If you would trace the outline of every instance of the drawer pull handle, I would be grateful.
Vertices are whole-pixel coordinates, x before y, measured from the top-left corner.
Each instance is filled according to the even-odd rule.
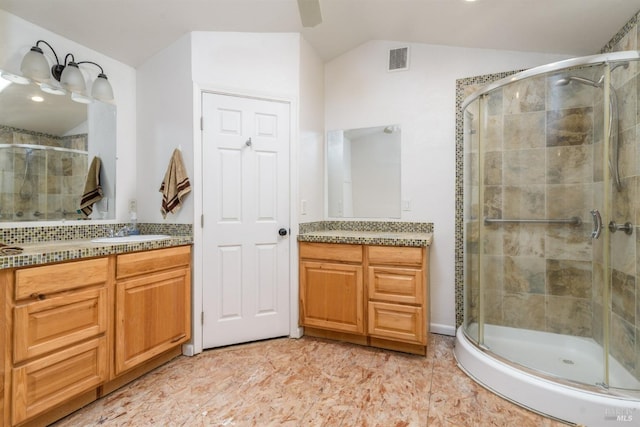
[[[43,294],[37,293],[32,293],[30,296],[31,298],[39,300],[43,300],[47,297]]]
[[[175,338],[170,342],[173,343],[174,343],[179,341],[186,337],[186,334],[183,334]]]

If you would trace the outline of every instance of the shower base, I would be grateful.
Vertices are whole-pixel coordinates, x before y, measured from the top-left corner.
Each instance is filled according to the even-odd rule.
[[[485,340],[487,351],[478,348],[468,339],[460,327],[456,335],[455,355],[459,365],[468,375],[485,387],[513,402],[539,413],[565,421],[589,426],[626,425],[636,425],[640,420],[640,399],[614,395],[614,389],[589,389],[571,385],[570,381],[594,384],[602,381],[602,348],[595,341],[583,338],[490,325],[485,325]],[[640,390],[640,383],[617,363],[613,358],[610,362],[610,383],[624,388]],[[548,376],[562,378],[558,381],[536,375],[531,371],[521,369],[519,365],[534,367]],[[475,329],[473,324],[468,330],[473,337]],[[499,354],[503,359],[494,358],[491,353]]]

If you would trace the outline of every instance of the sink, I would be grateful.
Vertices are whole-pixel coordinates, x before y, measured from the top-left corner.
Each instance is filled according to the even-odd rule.
[[[95,238],[90,241],[97,243],[109,243],[113,244],[126,243],[135,243],[153,241],[158,240],[162,240],[170,238],[172,236],[160,234],[148,234],[146,235],[134,235],[115,237],[107,237]]]

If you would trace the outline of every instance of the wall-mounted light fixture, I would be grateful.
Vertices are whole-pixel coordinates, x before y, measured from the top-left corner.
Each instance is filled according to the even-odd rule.
[[[63,88],[76,94],[80,95],[85,99],[86,86],[85,79],[79,67],[80,64],[91,64],[97,66],[100,70],[100,72],[92,85],[91,96],[96,99],[103,101],[110,101],[114,99],[113,90],[102,67],[97,63],[90,61],[82,61],[76,62],[73,54],[69,53],[64,57],[64,64],[61,64],[55,51],[49,43],[43,40],[38,40],[37,42],[24,57],[21,64],[21,71],[24,76],[41,83],[41,89],[47,93],[62,94],[65,92],[55,85],[49,84],[51,76],[61,84]],[[39,46],[42,42],[52,50],[56,63],[49,69],[49,64],[42,50]]]

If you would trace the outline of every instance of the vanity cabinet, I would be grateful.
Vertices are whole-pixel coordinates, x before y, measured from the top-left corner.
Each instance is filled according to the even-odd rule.
[[[365,331],[364,316],[364,290],[363,286],[362,245],[321,244],[300,243],[300,323],[304,326],[363,335]]]
[[[191,246],[178,246],[168,248],[30,267],[0,270],[0,332],[3,342],[0,358],[0,426],[42,426],[47,425],[172,359],[181,353],[181,345],[191,338]]]
[[[305,327],[305,334],[331,338],[418,354],[426,354],[429,314],[428,285],[428,247],[410,247],[300,242],[300,325]]]
[[[12,426],[45,412],[78,395],[95,388],[108,379],[108,350],[106,333],[108,324],[108,292],[109,278],[107,257],[53,265],[16,270],[14,283],[11,381],[11,412]]]
[[[189,246],[171,248],[137,253],[118,255],[116,266],[115,374],[119,375],[190,339],[191,335],[191,282],[190,269],[191,255]]]

